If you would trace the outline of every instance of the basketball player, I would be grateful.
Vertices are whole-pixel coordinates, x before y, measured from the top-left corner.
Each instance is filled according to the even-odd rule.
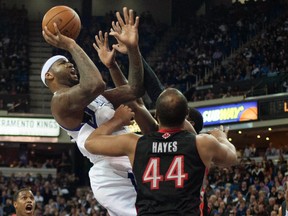
[[[194,216],[200,214],[199,206],[200,202],[199,193],[202,185],[205,169],[210,167],[212,161],[215,165],[230,166],[237,164],[236,148],[228,140],[226,135],[223,131],[223,127],[211,131],[207,134],[196,135],[183,129],[185,120],[188,113],[188,104],[184,95],[179,91],[173,88],[168,88],[162,92],[156,102],[156,117],[159,123],[159,130],[146,135],[141,136],[133,133],[118,135],[108,135],[129,123],[134,114],[129,107],[122,105],[115,112],[114,117],[93,131],[86,140],[85,146],[88,151],[93,154],[100,154],[110,156],[120,156],[127,155],[130,159],[137,184],[137,199],[136,204],[138,215],[177,215]]]
[[[138,41],[138,33],[139,17],[134,18],[133,10],[129,10],[125,7],[123,9],[124,21],[118,11],[116,15],[119,23],[123,31],[119,33],[115,32],[109,33],[128,47],[129,69],[129,85],[123,85],[114,89],[104,91],[105,84],[100,73],[97,68],[79,45],[78,46],[74,40],[63,35],[59,31],[56,24],[54,24],[57,34],[53,35],[45,26],[43,33],[44,40],[54,46],[70,52],[79,70],[80,80],[73,65],[63,56],[55,56],[46,61],[41,72],[41,78],[44,84],[47,85],[53,94],[51,102],[51,112],[55,119],[68,134],[73,138],[82,154],[88,158],[93,163],[93,167],[89,171],[90,182],[95,197],[100,204],[107,209],[110,216],[121,215],[125,216],[136,215],[135,204],[136,193],[132,184],[131,175],[132,168],[128,157],[106,157],[98,155],[93,155],[86,150],[83,143],[93,130],[111,118],[115,112],[113,108],[128,101],[134,100],[144,94],[143,79],[143,67],[139,50]],[[123,127],[116,132],[116,134],[127,133],[128,131],[127,127]]]
[[[13,200],[13,204],[16,211],[16,215],[19,216],[34,216],[35,204],[36,206],[34,196],[32,192],[29,188],[24,188],[19,190],[14,194]]]
[[[103,64],[108,68],[113,81],[116,86],[127,84],[127,80],[121,71],[115,59],[115,49],[109,49],[108,34],[107,32],[103,35],[100,30],[99,35],[94,36],[96,41],[93,45],[98,54],[99,57]],[[147,92],[153,102],[156,102],[155,98],[157,98],[164,89],[164,88],[158,78],[154,72],[144,59],[143,57],[142,59],[144,66],[144,85]],[[147,121],[149,118],[147,113],[143,115],[144,112],[149,112],[144,105],[142,100],[136,100],[139,102],[133,104],[129,103],[129,107],[133,106],[132,107],[135,114],[135,119],[141,129],[142,134],[153,131],[157,128],[158,130],[158,124],[150,120],[149,126],[146,124],[143,125],[143,121]],[[197,134],[202,130],[203,126],[203,118],[200,112],[193,108],[189,108],[189,114],[187,120],[192,124]],[[206,216],[207,214],[207,209],[208,209],[205,191],[205,183],[204,183],[208,173],[208,169],[207,168],[203,182],[203,186],[200,193],[201,201],[200,207],[201,211],[201,215]],[[113,47],[123,54],[127,54],[127,48],[119,40],[117,45],[113,45]],[[119,24],[112,23],[112,31],[121,32]],[[142,121],[141,118],[146,119]],[[140,121],[139,116],[141,116]],[[151,124],[153,126],[151,129]]]
[[[118,80],[123,80],[123,75],[121,72],[116,72],[120,70],[115,60],[115,56],[114,49],[118,51],[123,54],[127,54],[127,49],[124,44],[119,41],[118,40],[118,44],[112,46],[115,48],[111,51],[108,45],[108,35],[109,34],[105,33],[104,38],[101,31],[98,36],[95,37],[97,43],[93,45],[99,56],[102,62],[109,70],[112,77],[114,83],[117,83],[117,79]],[[161,93],[165,89],[161,83],[155,73],[145,60],[142,56],[142,58],[144,69],[144,85],[149,97],[155,103],[157,98]],[[197,134],[199,134],[203,127],[203,117],[199,111],[194,108],[189,108],[189,114],[187,120],[191,123]],[[139,114],[138,108],[135,108],[135,103],[129,105],[135,113],[135,119],[141,129],[142,134],[146,134],[150,128],[150,133],[153,129],[151,131],[151,121],[148,127],[141,119],[137,116],[145,116],[145,120],[149,119],[148,115],[143,115],[143,111],[145,108],[141,102],[140,105],[138,99],[138,105],[142,106],[142,113]],[[207,199],[205,191],[206,185],[206,181],[208,174],[208,169],[206,169],[200,194],[200,198],[201,202],[200,204],[201,216],[208,216],[208,206]],[[112,31],[121,32],[121,28],[118,23],[112,22]],[[118,78],[119,75],[114,79],[115,74],[119,74],[122,74],[122,77]],[[125,80],[124,82],[118,84],[125,84]],[[158,128],[158,125],[155,127]]]

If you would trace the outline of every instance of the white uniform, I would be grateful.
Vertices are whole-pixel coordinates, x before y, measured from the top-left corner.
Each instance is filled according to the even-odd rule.
[[[85,117],[83,121],[83,125],[77,130],[71,131],[64,128],[77,144],[80,151],[85,156],[94,164],[89,171],[90,183],[96,200],[104,207],[108,210],[110,216],[135,216],[136,214],[135,204],[136,200],[136,192],[131,180],[132,168],[129,160],[127,156],[119,157],[110,157],[92,154],[87,151],[84,145],[87,138],[96,128],[113,117],[115,111],[112,104],[104,97],[99,95],[92,103],[88,105],[85,111]],[[119,134],[128,133],[129,131],[128,127],[123,127],[123,129],[116,132],[113,134]]]

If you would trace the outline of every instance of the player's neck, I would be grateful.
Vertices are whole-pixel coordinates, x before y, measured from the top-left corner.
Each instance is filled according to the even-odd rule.
[[[159,128],[158,132],[162,133],[166,133],[166,132],[170,133],[174,133],[182,130],[182,128],[180,127],[162,127],[160,128]]]

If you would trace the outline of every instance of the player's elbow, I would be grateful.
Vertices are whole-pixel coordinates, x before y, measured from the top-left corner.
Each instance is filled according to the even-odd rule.
[[[103,80],[99,80],[99,81],[96,82],[98,83],[93,82],[84,84],[82,87],[81,85],[82,89],[86,89],[87,93],[87,95],[94,95],[96,96],[103,93],[104,92],[106,88],[106,84]]]
[[[103,93],[105,91],[106,87],[106,83],[102,80],[100,81],[99,82],[94,89],[95,92],[99,92]]]

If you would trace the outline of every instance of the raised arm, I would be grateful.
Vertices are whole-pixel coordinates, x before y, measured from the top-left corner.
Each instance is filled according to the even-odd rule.
[[[68,62],[61,62],[62,69],[61,73],[69,73],[65,78],[61,80],[57,87],[51,85],[49,87],[54,94],[52,99],[51,110],[53,115],[59,123],[68,128],[72,128],[79,125],[82,120],[84,108],[100,94],[105,90],[105,84],[97,67],[78,44],[72,39],[61,34],[54,22],[54,26],[56,31],[56,35],[53,34],[45,27],[43,31],[43,36],[47,43],[58,48],[68,51],[72,56],[77,66],[80,75],[80,79],[79,83],[75,85],[70,82],[69,81],[70,76],[76,76],[76,71],[72,64]],[[46,73],[46,79],[51,79],[51,73]]]
[[[108,39],[108,35],[109,34],[105,33],[103,38],[103,34],[100,30],[99,35],[94,36],[96,41],[93,45],[98,54],[99,57],[102,63],[108,68],[115,86],[118,87],[122,85],[127,85],[128,81],[125,76],[124,76],[115,59],[115,50],[110,50],[109,45]],[[135,120],[139,126],[143,134],[145,134],[158,129],[158,124],[149,111],[145,106],[145,105],[141,98],[140,98],[135,101],[128,102],[129,108],[130,106],[135,113]]]
[[[128,81],[129,85],[121,85],[115,89],[109,90],[105,92],[104,96],[113,103],[116,107],[123,103],[134,100],[144,95],[145,91],[143,83],[143,66],[141,57],[138,43],[139,39],[138,32],[139,21],[139,17],[134,18],[134,14],[133,10],[129,10],[125,7],[123,9],[124,21],[121,17],[119,12],[116,13],[117,19],[121,28],[121,33],[115,32],[110,32],[110,34],[126,45],[128,50],[129,66],[129,70]]]
[[[155,103],[158,97],[162,92],[165,88],[164,87],[158,78],[154,71],[146,61],[142,55],[141,56],[143,64],[144,72],[144,86],[147,93],[151,100]],[[118,43],[113,45],[113,49],[114,49],[123,54],[127,54],[128,51],[126,46],[120,41],[116,39]],[[112,26],[111,31],[114,32],[120,33],[121,32],[121,28],[118,22],[112,22]]]
[[[100,59],[103,64],[108,68],[113,81],[116,87],[118,87],[122,85],[126,85],[128,84],[128,80],[126,78],[123,74],[120,68],[115,59],[115,49],[111,50],[109,46],[108,34],[106,31],[104,34],[104,38],[102,31],[99,31],[99,35],[95,35],[95,43],[93,43],[93,46],[97,52]]]

